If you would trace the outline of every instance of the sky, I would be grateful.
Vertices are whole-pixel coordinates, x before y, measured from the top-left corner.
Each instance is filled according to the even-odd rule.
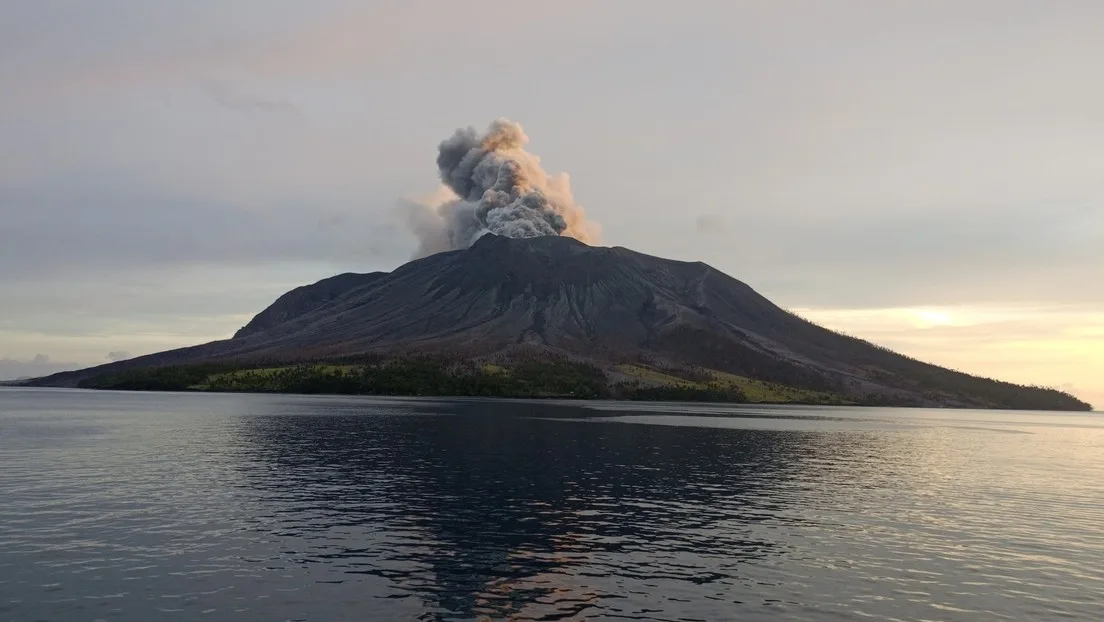
[[[758,1],[561,0],[553,3],[291,0],[0,1],[0,378],[41,374],[227,337],[282,292],[339,272],[390,270],[410,258],[418,243],[403,225],[400,202],[436,192],[435,148],[457,128],[507,117],[522,123],[546,169],[569,173],[576,198],[602,227],[602,242],[670,258],[705,261],[809,319],[941,365],[1015,382],[1060,387],[1104,408],[1104,80],[1104,4],[1096,0]]]

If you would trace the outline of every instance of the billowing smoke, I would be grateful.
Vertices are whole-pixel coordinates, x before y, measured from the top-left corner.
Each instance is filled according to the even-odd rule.
[[[587,220],[582,207],[575,203],[567,174],[548,175],[541,166],[539,158],[522,149],[528,140],[520,124],[506,119],[498,119],[481,135],[473,128],[460,129],[440,144],[437,163],[443,185],[442,192],[430,205],[413,207],[408,216],[408,224],[420,241],[417,257],[443,251],[467,248],[488,231],[505,237],[522,238],[555,235],[569,236],[588,243],[597,243],[600,231],[598,224]]]

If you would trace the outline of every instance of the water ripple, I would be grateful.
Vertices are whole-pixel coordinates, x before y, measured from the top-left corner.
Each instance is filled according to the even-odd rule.
[[[0,620],[146,619],[677,620],[998,620],[1097,619],[1104,608],[1104,489],[1104,426],[1085,416],[839,409],[557,403],[108,393],[2,390],[0,408]]]

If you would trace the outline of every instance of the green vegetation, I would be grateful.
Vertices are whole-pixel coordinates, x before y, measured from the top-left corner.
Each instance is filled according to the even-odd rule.
[[[695,382],[670,374],[665,373],[649,368],[637,365],[625,364],[615,366],[615,370],[644,383],[650,383],[683,387],[699,387],[704,386],[704,383]]]
[[[306,366],[291,366],[248,369],[237,369],[223,373],[212,374],[202,382],[186,387],[187,389],[202,390],[247,391],[259,392],[266,391],[277,391],[288,380],[290,370],[305,368],[320,375],[335,374],[344,374],[360,368],[353,365],[340,365],[314,364]],[[239,385],[254,388],[239,389]]]
[[[757,403],[786,403],[845,404],[849,402],[838,394],[822,391],[817,391],[792,387],[777,383],[762,381],[711,370],[712,374],[722,382],[726,381],[739,388],[747,395],[749,401]]]
[[[229,365],[210,364],[208,365],[174,366],[138,369],[118,373],[99,376],[80,383],[80,388],[88,388],[112,390],[133,390],[170,391],[187,390],[206,381],[210,376],[229,372],[235,368]]]
[[[661,371],[638,365],[617,365],[615,370],[633,379],[628,384],[635,383],[643,388],[652,384],[643,394],[647,395],[660,394],[673,388],[685,393],[700,392],[703,396],[702,401],[730,401],[760,403],[784,403],[837,404],[848,403],[838,395],[827,392],[796,388],[776,383],[763,381],[703,368],[670,369]],[[719,400],[709,399],[718,395],[729,396]],[[655,397],[646,399],[675,399]]]
[[[691,381],[640,366],[619,366],[619,370],[642,379],[610,384],[604,371],[590,364],[553,357],[528,357],[494,362],[458,361],[454,358],[425,356],[390,360],[370,360],[340,364],[316,363],[245,368],[228,364],[177,366],[137,369],[94,377],[81,384],[82,388],[127,390],[300,393],[307,394],[337,394],[510,397],[611,398],[633,400],[748,402],[743,389],[734,382],[712,379],[708,382]]]
[[[248,369],[236,369],[225,366],[183,366],[133,370],[117,374],[92,378],[80,385],[85,388],[135,390],[179,390],[230,392],[267,392],[321,394],[405,395],[596,398],[609,396],[605,375],[598,367],[568,360],[522,361],[508,368],[496,365],[489,368],[466,362],[459,363],[427,356],[365,365],[301,364],[289,366]]]
[[[636,382],[631,383],[620,383],[614,386],[614,396],[620,399],[643,401],[679,401],[744,403],[748,401],[746,396],[737,387],[723,387],[718,385],[701,387],[685,385],[660,385],[646,386]]]
[[[241,392],[426,396],[479,396],[486,397],[608,399],[748,403],[849,404],[871,406],[897,406],[922,405],[920,399],[875,394],[842,396],[836,393],[795,387],[699,367],[669,368],[653,364],[619,364],[612,369],[616,381],[611,383],[602,369],[590,364],[552,355],[494,358],[494,362],[445,356],[422,356],[394,359],[371,357],[326,363],[281,364],[270,362],[251,367],[227,363],[140,368],[97,376],[80,383],[81,388],[123,390]],[[949,375],[943,382],[967,379],[974,389],[988,389],[996,407],[1051,409],[1070,408],[1067,397],[1061,392],[1040,388],[1028,394],[1019,393],[1017,402],[1005,393],[1012,385]],[[937,403],[954,400],[954,394],[928,389],[923,397]],[[922,381],[919,388],[927,389]]]

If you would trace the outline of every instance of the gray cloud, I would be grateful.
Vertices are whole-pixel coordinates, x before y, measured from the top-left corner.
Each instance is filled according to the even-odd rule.
[[[130,352],[118,350],[120,351],[112,351],[107,354],[105,358],[110,361],[118,361],[125,360],[131,358]]]
[[[990,211],[933,211],[901,214],[888,212],[857,219],[781,219],[770,216],[748,224],[757,231],[731,253],[744,259],[738,272],[756,274],[783,284],[785,298],[829,306],[876,306],[1005,301],[1058,301],[1104,304],[1104,288],[1085,287],[1087,283],[1104,282],[1104,210],[1094,206],[1070,205],[1039,209],[1033,206]]]
[[[36,189],[0,191],[0,280],[35,277],[67,270],[82,272],[105,268],[136,267],[140,265],[226,262],[243,264],[293,260],[360,261],[373,264],[391,263],[408,253],[397,223],[380,222],[375,213],[353,206],[326,212],[303,205],[253,209],[197,198],[158,197],[120,189]]]
[[[714,214],[699,214],[695,220],[694,225],[697,232],[701,234],[715,234],[724,232],[726,227],[725,220],[720,215]]]
[[[28,360],[19,360],[8,358],[0,358],[0,381],[42,376],[50,374],[80,368],[78,363],[53,362],[48,355],[38,354]]]
[[[280,99],[268,99],[255,94],[244,91],[230,84],[209,80],[202,83],[202,89],[214,101],[220,105],[233,110],[246,113],[257,113],[290,117],[300,120],[305,118],[303,111],[296,105],[286,100]]]

